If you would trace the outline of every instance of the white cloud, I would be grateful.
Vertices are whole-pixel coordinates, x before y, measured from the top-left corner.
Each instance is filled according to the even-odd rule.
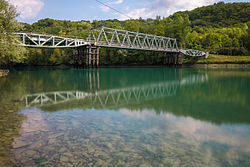
[[[108,3],[111,4],[115,5],[120,4],[124,2],[124,0],[118,0]]]
[[[103,12],[108,12],[109,10],[110,9],[106,6],[102,5],[100,7]]]
[[[7,0],[11,3],[10,4],[14,5],[17,9],[17,11],[20,15],[20,18],[23,19],[30,19],[35,18],[42,8],[43,8],[44,4],[41,0]]]
[[[157,16],[158,15],[167,17],[168,16],[178,11],[191,10],[195,8],[200,7],[205,5],[209,5],[214,3],[218,1],[219,0],[155,0],[147,6],[149,6],[149,7],[137,9],[135,9],[128,13],[129,16],[136,19],[140,17],[145,18],[153,18]],[[119,19],[124,20],[129,19],[125,16],[121,15]]]
[[[115,0],[117,1],[112,1],[105,3],[110,6],[113,5],[118,5],[123,3],[125,1],[123,0]],[[103,12],[107,12],[111,9],[110,8],[104,5],[101,5],[100,7]]]
[[[126,11],[129,11],[130,9],[129,5],[128,7],[127,5],[125,8]]]

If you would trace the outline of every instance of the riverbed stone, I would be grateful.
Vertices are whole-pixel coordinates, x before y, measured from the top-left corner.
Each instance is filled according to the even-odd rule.
[[[66,156],[61,156],[60,159],[61,162],[65,162],[69,161],[69,158]]]

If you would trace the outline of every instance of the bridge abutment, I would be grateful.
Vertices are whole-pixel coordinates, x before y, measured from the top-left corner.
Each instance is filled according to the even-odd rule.
[[[93,45],[88,45],[86,46],[80,47],[73,49],[73,53],[74,65],[75,68],[98,68],[99,66],[99,51],[100,47]]]

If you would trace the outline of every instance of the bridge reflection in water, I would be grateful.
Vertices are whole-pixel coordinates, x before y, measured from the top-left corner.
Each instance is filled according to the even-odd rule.
[[[155,99],[163,97],[174,96],[179,88],[186,85],[191,85],[208,81],[208,77],[206,73],[188,75],[177,79],[169,80],[162,80],[151,83],[144,84],[134,85],[127,87],[110,88],[106,89],[100,89],[100,77],[99,70],[88,70],[85,74],[85,82],[84,82],[87,86],[87,90],[81,91],[82,90],[63,91],[59,91],[45,92],[26,95],[22,99],[25,103],[25,107],[38,107],[49,106],[68,102],[76,100],[84,100],[91,104],[93,108],[97,107],[106,108],[112,106],[118,106],[135,102],[141,102]]]

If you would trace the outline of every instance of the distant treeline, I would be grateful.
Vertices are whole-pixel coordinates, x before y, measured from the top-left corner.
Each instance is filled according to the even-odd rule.
[[[237,56],[242,55],[250,55],[250,28],[250,3],[226,3],[220,2],[216,4],[195,9],[191,11],[178,12],[166,18],[158,16],[154,19],[138,19],[122,21],[116,20],[105,20],[99,21],[95,20],[92,22],[83,20],[75,22],[63,20],[43,19],[31,25],[22,22],[22,27],[17,30],[19,31],[43,33],[87,38],[90,29],[103,27],[102,26],[150,34],[169,37],[177,38],[180,47],[184,48],[204,50],[213,53],[228,55],[233,55]],[[162,62],[162,54],[140,52],[136,51],[132,51],[108,49],[101,49],[101,64],[129,64],[133,63],[144,64],[157,64]],[[58,50],[59,49],[49,50],[29,49],[26,57],[22,63],[36,65],[65,64],[69,64],[73,63],[71,59],[72,54],[70,49]],[[148,56],[153,54],[155,56]]]

